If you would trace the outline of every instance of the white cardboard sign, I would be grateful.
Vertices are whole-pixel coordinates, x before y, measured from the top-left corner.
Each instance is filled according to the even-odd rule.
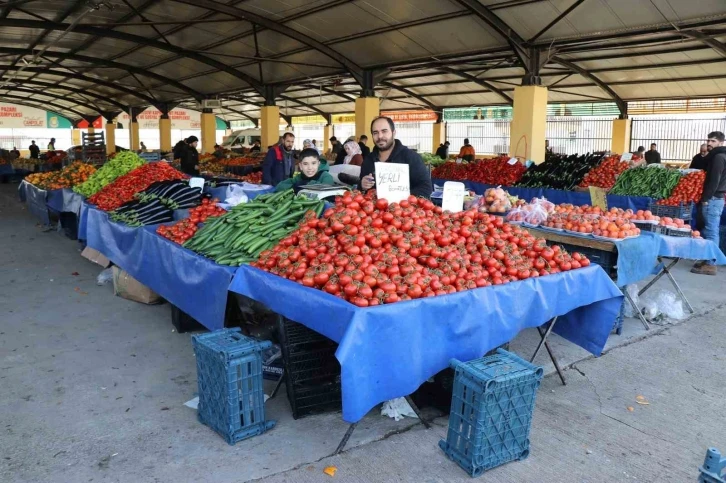
[[[407,198],[410,194],[410,187],[409,166],[406,164],[379,162],[375,162],[375,175],[377,198],[385,199],[390,203],[399,202]]]
[[[204,186],[204,178],[198,177],[191,177],[189,181],[189,186],[192,188],[199,188],[201,192],[202,191]]]
[[[631,161],[633,156],[633,153],[630,152],[622,154],[620,161]]]
[[[515,157],[513,157],[509,159],[508,163],[509,165],[513,165],[517,163],[518,161],[519,160]]]
[[[460,182],[447,181],[444,184],[442,204],[442,210],[454,213],[459,212],[463,210],[464,197],[466,196],[467,192],[464,184]]]

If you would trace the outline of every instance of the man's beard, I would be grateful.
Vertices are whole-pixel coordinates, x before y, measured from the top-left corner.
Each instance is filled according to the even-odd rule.
[[[390,149],[391,149],[395,142],[395,139],[392,138],[388,140],[388,141],[382,148],[379,143],[376,143],[377,147],[382,151],[387,151]]]

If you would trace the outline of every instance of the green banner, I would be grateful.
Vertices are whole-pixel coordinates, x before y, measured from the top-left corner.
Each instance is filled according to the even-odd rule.
[[[55,128],[70,129],[73,127],[71,121],[64,117],[60,115],[50,111],[46,111],[47,120],[46,126],[49,128]]]

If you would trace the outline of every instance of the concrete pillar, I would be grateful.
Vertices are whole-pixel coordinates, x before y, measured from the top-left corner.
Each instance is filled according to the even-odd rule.
[[[513,117],[511,122],[510,137],[510,156],[523,160],[531,160],[537,164],[544,162],[545,156],[545,146],[547,107],[547,88],[539,86],[516,86],[514,94]]]
[[[432,153],[435,153],[441,143],[442,145],[446,140],[446,126],[444,122],[433,123],[433,134],[432,149]]]
[[[361,97],[356,99],[355,104],[355,113],[356,137],[359,137],[364,134],[367,135],[368,139],[367,145],[372,148],[374,146],[373,139],[370,129],[371,123],[374,119],[380,115],[380,103],[378,97]],[[345,140],[338,140],[341,142],[345,142]]]
[[[105,134],[106,150],[107,154],[111,154],[116,151],[115,136],[116,122],[107,122],[105,128]]]
[[[167,152],[172,150],[171,137],[171,121],[167,115],[162,114],[159,120],[160,145],[160,149]]]
[[[90,124],[87,130],[88,134],[92,134],[95,133],[95,128],[91,125]]]
[[[81,145],[82,143],[82,138],[80,129],[74,128],[73,128],[71,133],[72,143],[73,146]]]
[[[322,144],[321,149],[323,153],[327,152],[331,147],[329,139],[334,135],[333,130],[333,124],[326,124],[324,127]]]
[[[261,134],[261,151],[267,151],[269,146],[277,144],[280,136],[279,131],[279,106],[262,106],[261,108],[260,128]]]
[[[216,120],[215,115],[211,111],[207,112],[202,112],[201,117],[201,153],[210,153],[214,152],[214,147],[216,143]]]
[[[612,127],[612,135],[611,150],[613,153],[622,154],[630,152],[631,132],[631,119],[614,119]]]
[[[129,126],[130,146],[130,150],[140,150],[140,136],[139,125],[137,121],[131,121]]]

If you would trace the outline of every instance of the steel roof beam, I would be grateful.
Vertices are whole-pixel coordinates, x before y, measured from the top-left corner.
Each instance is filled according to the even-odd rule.
[[[586,0],[576,0],[573,4],[564,11],[535,35],[527,41],[527,44],[531,44],[549,30],[562,20],[577,7],[582,4]]]
[[[45,110],[48,110],[42,106],[48,106],[55,107],[58,113],[71,112],[81,117],[88,115],[80,112],[73,108],[60,105],[55,103],[51,100],[39,99],[32,99],[25,96],[17,96],[9,94],[6,94],[1,97],[16,100],[14,103],[22,105],[27,105]],[[36,104],[29,104],[34,103]]]
[[[23,87],[14,87],[10,90],[13,92],[29,93],[28,94],[48,96],[57,100],[73,103],[76,105],[84,107],[90,110],[95,111],[101,113],[102,109],[96,105],[87,103],[86,101],[75,98],[71,98],[64,96],[45,92],[34,89],[27,88]],[[3,94],[0,98],[4,97]]]
[[[587,70],[580,67],[574,63],[554,56],[553,61],[558,63],[580,75],[582,77],[589,79],[609,95],[615,102],[620,112],[620,117],[623,119],[627,118],[627,103],[610,87],[596,76],[592,74]]]
[[[439,69],[447,73],[457,75],[465,79],[470,82],[478,84],[497,94],[505,100],[508,104],[513,105],[513,99],[503,92],[504,91],[494,86],[486,80],[484,79],[477,78],[467,73],[450,68],[446,67],[439,67]]]
[[[98,66],[102,66],[115,69],[123,70],[147,77],[185,92],[190,95],[198,99],[204,98],[203,94],[179,82],[149,71],[143,68],[140,68],[99,58],[81,55],[46,51],[43,56],[56,59],[69,59],[87,63]],[[31,53],[26,49],[12,48],[0,46],[0,53],[15,53],[21,55]]]
[[[72,92],[84,96],[88,96],[98,100],[117,107],[123,109],[127,106],[101,94],[97,94],[92,91],[72,87],[61,84],[21,79],[23,80],[17,81],[21,86],[27,86],[27,85],[43,87],[50,89],[65,90],[63,91]],[[9,90],[17,90],[19,86],[15,86]]]
[[[422,102],[426,106],[433,110],[438,110],[441,109],[423,96],[415,93],[406,87],[396,85],[390,82],[385,81],[380,83],[381,85],[386,86],[399,91]]]
[[[681,34],[689,38],[698,40],[711,48],[723,57],[726,57],[726,44],[723,43],[700,32],[696,31],[682,31]]]

